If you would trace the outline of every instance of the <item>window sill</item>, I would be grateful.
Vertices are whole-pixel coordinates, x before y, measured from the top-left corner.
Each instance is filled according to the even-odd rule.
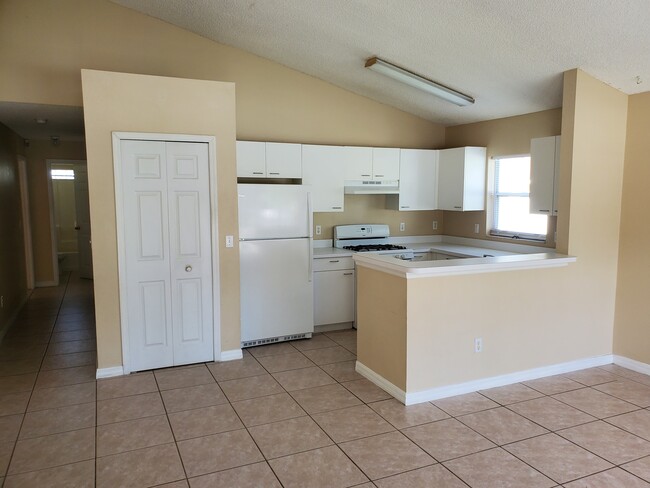
[[[517,241],[523,241],[541,243],[547,243],[547,236],[545,235],[518,233],[505,231],[491,230],[489,233],[490,236],[495,237]]]

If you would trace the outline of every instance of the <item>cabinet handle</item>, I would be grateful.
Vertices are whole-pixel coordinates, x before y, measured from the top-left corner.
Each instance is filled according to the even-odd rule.
[[[346,272],[348,273],[343,273],[344,276],[350,276],[354,274],[351,272]]]
[[[265,173],[259,172],[253,172],[254,175],[262,175]]]
[[[365,177],[369,177],[372,175],[368,174],[363,174],[360,176]]]
[[[455,209],[460,209],[463,207],[461,206],[454,206]]]
[[[280,175],[280,173],[278,172],[269,172],[270,175]]]
[[[542,209],[538,210],[539,212],[550,213],[550,210],[546,209]]]
[[[339,206],[334,206],[330,208],[334,209],[340,209],[343,207]]]
[[[402,206],[399,208],[410,208],[410,206]]]
[[[384,175],[382,174],[378,174],[373,176],[377,177],[384,177]]]
[[[337,263],[340,261],[338,260],[331,260],[328,262],[333,263]]]

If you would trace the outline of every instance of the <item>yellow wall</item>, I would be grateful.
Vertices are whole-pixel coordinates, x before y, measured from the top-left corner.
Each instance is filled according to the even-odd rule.
[[[611,354],[617,279],[618,235],[626,130],[627,96],[579,71],[566,72],[562,136],[573,135],[570,153],[562,153],[561,192],[568,187],[565,200],[560,202],[560,216],[564,215],[570,203],[571,217],[564,240],[570,254],[577,256],[577,262],[563,268],[516,271],[407,280],[405,286],[407,303],[407,390],[412,392],[576,360]],[[399,305],[400,298],[394,300],[387,294],[374,301],[359,287],[359,303],[377,306],[373,316],[383,327],[393,320],[389,313]],[[376,361],[381,352],[359,348],[359,360],[363,363]],[[483,338],[484,350],[479,354],[473,352],[475,337]],[[375,325],[364,322],[366,311],[359,311],[359,330]],[[386,287],[394,287],[394,276],[385,276]]]
[[[618,271],[618,282],[614,337],[614,353],[645,363],[650,365],[650,302],[648,298],[650,287],[650,254],[648,246],[650,239],[650,228],[647,224],[647,215],[650,208],[650,193],[648,189],[650,182],[650,165],[647,158],[650,153],[650,139],[647,134],[650,123],[650,92],[629,96],[625,173],[624,172]]]
[[[474,146],[486,146],[488,163],[492,157],[509,155],[530,154],[530,142],[531,138],[559,135],[561,130],[562,109],[555,109],[530,114],[450,127],[446,131],[445,147]],[[489,236],[486,226],[487,216],[485,211],[471,212],[456,212],[444,211],[444,218],[445,225],[444,233],[448,235],[486,239],[498,241],[509,241],[511,240]],[[555,247],[554,237],[556,218],[550,217],[548,226],[546,243],[532,242],[532,245],[540,246]],[[474,234],[474,226],[477,222],[480,226],[480,234]],[[523,241],[518,241],[519,244],[527,244]]]
[[[52,284],[58,279],[55,275],[52,251],[52,232],[50,222],[50,208],[48,188],[47,160],[86,160],[85,143],[61,141],[58,146],[52,145],[51,141],[32,140],[25,150],[28,168],[29,194],[35,281],[36,285]]]
[[[44,0],[37,2],[6,0],[0,5],[0,57],[0,100],[77,106],[81,105],[80,69],[85,68],[196,79],[236,82],[237,135],[238,139],[344,145],[433,148],[444,146],[444,127],[347,91],[312,77],[238,49],[216,43],[169,24],[104,0]],[[314,214],[314,224],[323,226],[323,234],[315,238],[331,238],[331,225],[366,222],[365,216],[390,224],[392,233],[398,236],[399,222],[406,222],[409,235],[431,234],[431,213],[384,210],[378,212],[377,199],[362,197],[355,202],[346,197],[344,213]],[[42,281],[47,281],[50,264],[39,258],[38,273]],[[49,252],[44,239],[35,240],[36,254],[40,256]]]
[[[122,365],[117,253],[117,238],[113,170],[112,131],[143,132],[200,135],[214,135],[216,139],[219,252],[220,309],[222,350],[238,349],[240,342],[239,283],[239,262],[238,247],[225,248],[225,235],[238,235],[235,151],[235,86],[228,83],[135,75],[88,70],[82,70],[87,148],[91,222],[93,230],[93,255],[95,302],[99,369]]]
[[[17,156],[24,154],[21,138],[7,127],[0,123],[0,293],[4,298],[4,305],[0,310],[0,338],[6,333],[6,328],[25,300],[27,291],[23,230]]]

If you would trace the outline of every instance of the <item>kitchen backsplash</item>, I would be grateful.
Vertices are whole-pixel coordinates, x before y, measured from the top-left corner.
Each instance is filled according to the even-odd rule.
[[[370,223],[389,224],[392,237],[442,234],[443,224],[443,211],[400,211],[386,209],[386,195],[345,195],[344,212],[334,213],[314,213],[314,230],[317,225],[321,226],[322,234],[318,235],[314,232],[314,239],[332,239],[332,228],[336,225]],[[438,230],[433,230],[433,221],[437,222]],[[404,231],[400,231],[400,223],[404,223]]]

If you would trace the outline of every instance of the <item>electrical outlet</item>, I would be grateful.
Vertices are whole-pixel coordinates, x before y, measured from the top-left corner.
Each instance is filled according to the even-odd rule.
[[[227,235],[226,238],[226,247],[228,248],[232,248],[234,245],[234,239],[232,235]]]
[[[477,222],[477,224],[474,224],[474,233],[477,234],[480,232],[480,226]]]
[[[316,225],[315,229],[316,235],[321,235],[322,233],[322,229],[321,225]]]
[[[479,337],[474,339],[474,350],[477,354],[478,353],[482,352],[483,348],[483,345],[482,338]]]
[[[438,222],[434,220],[432,224],[432,226],[433,230],[437,230],[438,228]]]
[[[405,231],[405,223],[403,222],[401,223],[400,224],[400,231],[403,232]]]

